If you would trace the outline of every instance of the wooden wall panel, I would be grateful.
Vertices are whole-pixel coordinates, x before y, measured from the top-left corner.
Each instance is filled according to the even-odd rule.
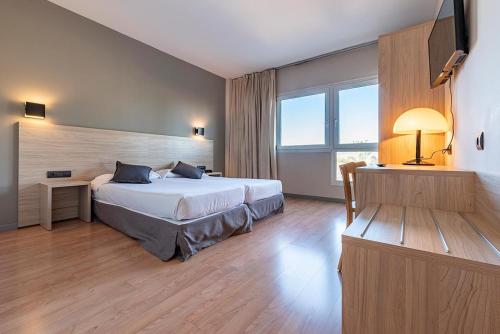
[[[393,135],[393,125],[398,117],[407,110],[418,107],[429,107],[445,113],[445,97],[444,86],[430,90],[427,40],[432,28],[432,21],[379,37],[379,105],[380,109],[379,122],[379,161],[388,164],[399,164],[405,161],[415,158],[415,135]],[[422,142],[422,155],[427,157],[434,151],[445,148],[445,134],[436,134],[434,135],[423,135]],[[432,162],[439,165],[445,165],[445,160],[443,154],[436,154]]]
[[[148,165],[154,169],[164,168],[180,160],[195,165],[206,165],[208,169],[213,169],[213,141],[204,139],[168,136],[77,127],[53,125],[46,122],[20,122],[19,127],[18,223],[19,227],[39,224],[40,196],[39,183],[47,180],[46,172],[52,170],[72,170],[72,179],[89,181],[101,174],[114,172],[115,162],[119,160],[125,163]],[[69,215],[73,215],[71,202],[77,198],[78,194],[74,193],[67,196],[61,195],[66,198],[67,203],[55,208],[55,218],[62,219]]]
[[[485,216],[492,217],[492,221],[500,229],[500,175],[496,174],[477,172],[476,189],[476,204],[478,212],[482,212]]]
[[[451,211],[475,212],[476,180],[474,172],[455,171],[412,170],[413,166],[406,169],[393,169],[389,166],[385,169],[379,169],[375,167],[358,168],[356,176],[356,205],[358,210],[362,210],[370,203],[378,203],[427,208]]]

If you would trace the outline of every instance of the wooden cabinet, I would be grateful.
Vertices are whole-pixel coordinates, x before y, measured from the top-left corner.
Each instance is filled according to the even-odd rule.
[[[474,173],[440,168],[418,168],[391,166],[385,169],[367,167],[358,169],[357,185],[361,200],[362,211],[342,236],[343,255],[342,290],[343,333],[419,334],[464,333],[500,333],[500,230],[494,218],[474,209]]]

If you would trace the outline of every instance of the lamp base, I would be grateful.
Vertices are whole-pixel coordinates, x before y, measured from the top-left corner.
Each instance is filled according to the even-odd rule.
[[[403,165],[423,166],[434,166],[435,164],[422,161],[423,160],[416,161],[418,160],[412,159],[414,160],[410,160],[403,163]]]

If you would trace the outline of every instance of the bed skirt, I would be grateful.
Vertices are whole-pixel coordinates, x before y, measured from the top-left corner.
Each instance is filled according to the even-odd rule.
[[[247,204],[253,219],[256,220],[262,219],[271,215],[285,212],[284,211],[284,195],[281,193],[271,197],[258,200],[252,203]]]
[[[201,218],[185,224],[177,224],[161,219],[145,215],[117,206],[93,201],[93,212],[97,220],[129,236],[138,240],[143,248],[163,261],[167,261],[175,257],[183,262],[202,249],[210,246],[231,236],[251,232],[253,220],[249,208],[243,204],[227,211]]]

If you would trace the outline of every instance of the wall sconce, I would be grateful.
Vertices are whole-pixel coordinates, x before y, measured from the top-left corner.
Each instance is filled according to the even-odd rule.
[[[195,127],[194,130],[194,134],[197,136],[204,136],[205,134],[205,129],[201,127]]]
[[[25,117],[29,118],[44,119],[45,117],[45,105],[31,102],[26,102],[25,105]]]

